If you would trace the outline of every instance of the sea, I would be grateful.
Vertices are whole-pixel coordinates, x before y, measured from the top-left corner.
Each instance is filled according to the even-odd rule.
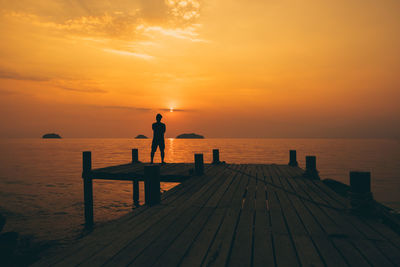
[[[81,139],[75,138],[53,139],[0,139],[0,212],[8,218],[4,231],[16,231],[40,241],[69,242],[81,235],[83,227],[83,185],[81,176],[82,168],[82,151],[92,151],[93,168],[97,168],[131,162],[131,148],[139,148],[139,161],[148,162],[150,159],[151,139]],[[172,139],[166,139],[166,162],[194,162],[194,153],[203,153],[205,162],[211,162],[213,149],[218,148],[220,152],[220,159],[229,163],[266,163],[287,164],[289,160],[289,150],[296,149],[300,167],[305,167],[305,155],[315,155],[321,179],[329,178],[349,184],[349,171],[370,171],[372,176],[372,190],[374,198],[394,210],[400,211],[400,141],[396,139]],[[130,212],[135,212],[132,208],[132,182],[98,180],[94,182],[94,218],[98,225],[118,218]],[[177,185],[176,183],[162,183],[162,190],[168,190]],[[143,184],[140,184],[140,199],[143,203]],[[154,162],[161,162],[158,150]]]

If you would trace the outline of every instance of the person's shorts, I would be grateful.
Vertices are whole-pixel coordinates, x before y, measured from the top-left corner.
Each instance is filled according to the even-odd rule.
[[[158,150],[157,149],[158,146],[160,149],[160,150],[164,150],[165,149],[165,145],[164,140],[160,141],[156,140],[153,140],[152,145],[152,151]]]

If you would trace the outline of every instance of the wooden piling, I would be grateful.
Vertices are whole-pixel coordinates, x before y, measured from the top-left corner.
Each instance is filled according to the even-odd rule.
[[[213,149],[213,159],[212,164],[218,164],[220,163],[219,154],[219,149]]]
[[[298,165],[297,158],[297,154],[296,150],[291,150],[289,151],[290,159],[288,165],[290,166],[297,167]]]
[[[203,154],[195,154],[195,174],[198,175],[202,175],[204,172],[204,163]]]
[[[316,171],[316,156],[306,156],[306,170],[309,171]]]
[[[320,179],[316,166],[316,156],[306,156],[306,169],[303,176],[310,179]]]
[[[138,157],[138,149],[134,148],[133,150],[132,148],[132,163],[137,163],[139,162]]]
[[[350,199],[350,208],[352,212],[362,214],[368,214],[372,212],[373,206],[373,197],[371,191],[371,176],[370,172],[350,171],[350,190],[348,194]]]
[[[133,205],[136,207],[140,206],[139,205],[139,183],[136,179],[132,181],[133,191]],[[132,150],[132,164],[139,163],[138,154],[138,150],[139,149],[135,148],[133,149]]]
[[[84,206],[85,224],[85,228],[89,229],[93,227],[93,193],[93,187],[91,173],[92,165],[91,156],[91,152],[89,151],[85,151],[84,150],[82,160],[83,158],[83,170],[82,175],[84,187]]]
[[[139,205],[139,182],[136,178],[134,181],[133,179],[133,203],[135,207],[138,207]]]
[[[154,166],[145,166],[144,169],[145,192],[145,201],[146,205],[151,206],[155,205],[160,203],[161,199],[160,194],[160,166],[156,166],[152,165]]]

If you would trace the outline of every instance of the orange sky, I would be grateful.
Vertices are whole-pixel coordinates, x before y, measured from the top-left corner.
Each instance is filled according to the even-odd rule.
[[[167,125],[167,137],[173,137],[182,132],[195,132],[210,137],[400,137],[400,49],[400,0],[347,0],[327,1],[313,0],[273,1],[189,0],[183,1],[165,0],[0,0],[0,137],[37,137],[47,132],[56,132],[65,137],[132,137],[141,133],[151,136],[151,125],[157,112],[161,112]],[[170,107],[177,110],[168,113]]]

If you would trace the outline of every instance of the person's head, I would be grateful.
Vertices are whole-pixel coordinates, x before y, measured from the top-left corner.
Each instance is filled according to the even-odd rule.
[[[156,117],[156,119],[159,123],[161,121],[162,117],[162,115],[161,114],[157,114]]]

